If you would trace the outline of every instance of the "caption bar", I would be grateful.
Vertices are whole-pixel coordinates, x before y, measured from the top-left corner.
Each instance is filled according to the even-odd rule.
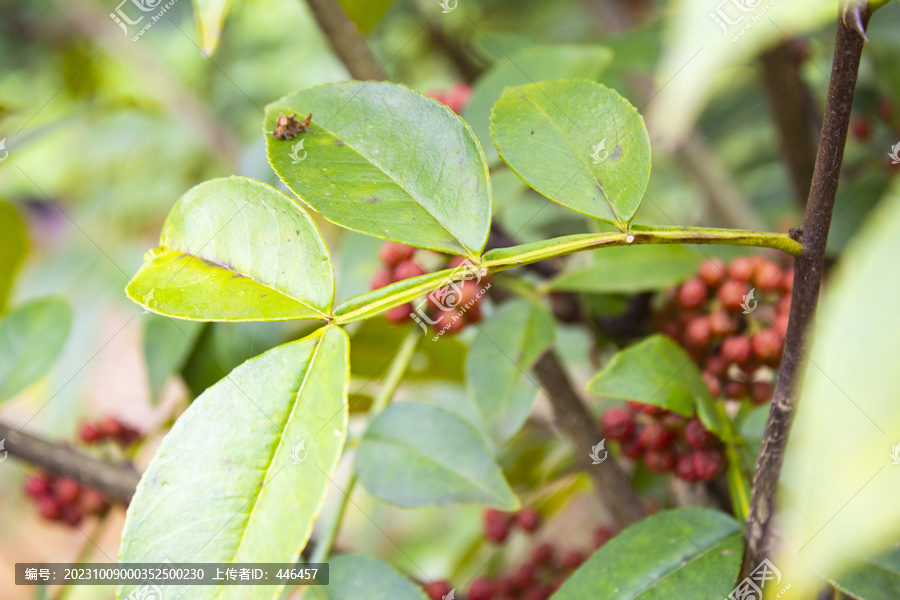
[[[15,585],[158,585],[329,585],[329,563],[185,563],[166,563],[124,563],[120,564],[100,563],[15,563]]]

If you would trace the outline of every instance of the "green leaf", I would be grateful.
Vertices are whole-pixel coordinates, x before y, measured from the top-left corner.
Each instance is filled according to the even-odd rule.
[[[625,229],[640,205],[649,181],[650,167],[650,141],[643,119],[629,102],[614,91],[598,83],[581,80],[558,80],[507,88],[495,106],[492,115],[492,132],[498,151],[505,162],[534,189],[557,203]]]
[[[593,293],[618,293],[627,294],[668,288],[681,283],[695,274],[703,255],[691,249],[677,245],[641,245],[630,247],[624,246],[605,248],[592,252],[592,261],[590,265],[563,273],[550,284],[553,290]]]
[[[156,404],[168,379],[183,367],[202,332],[203,324],[189,321],[178,321],[153,315],[147,322],[144,330],[143,349],[147,369],[151,403]]]
[[[70,330],[72,318],[71,310],[64,299],[56,297],[48,297],[29,302],[13,309],[0,320],[0,403],[16,395],[43,376],[50,370],[62,351]]]
[[[410,402],[391,405],[374,419],[366,431],[355,458],[355,468],[361,483],[370,493],[387,502],[408,508],[459,503],[482,504],[508,510],[518,509],[519,502],[506,482],[491,453],[475,429],[450,412],[434,406]]]
[[[372,31],[381,19],[391,4],[393,0],[338,0],[341,6],[349,17],[363,33],[368,33]]]
[[[199,397],[176,422],[143,475],[128,510],[119,557],[122,562],[294,562],[308,539],[342,450],[348,421],[347,408],[348,340],[341,328],[322,328],[306,338],[276,348],[245,363]],[[191,599],[247,598],[245,588],[230,586],[201,586],[191,589]],[[273,585],[253,598],[277,598],[281,588]],[[118,598],[126,597],[135,586],[119,586]],[[166,597],[174,598],[179,588],[167,588]]]
[[[408,327],[392,326],[383,319],[369,319],[361,323],[351,336],[350,362],[352,375],[364,381],[377,380],[384,376],[385,370],[400,347],[408,332]],[[434,342],[420,344],[411,362],[404,375],[404,380],[415,381],[443,381],[462,382],[466,348],[457,337],[444,335]]]
[[[713,405],[713,400],[693,359],[676,343],[664,335],[653,335],[636,344],[617,353],[602,370],[588,383],[588,390],[595,395],[652,404],[685,416],[692,416],[695,410],[706,426],[721,437],[722,430]]]
[[[176,203],[163,226],[159,248],[148,253],[145,263],[125,289],[129,297],[152,312],[176,318],[205,321],[247,321],[322,318],[329,312],[334,297],[334,280],[329,254],[322,238],[309,216],[288,197],[268,185],[242,176],[208,181],[192,188]]]
[[[900,296],[900,274],[893,267],[894,258],[900,253],[900,187],[895,180],[891,193],[881,201],[829,277],[817,314],[814,343],[805,358],[805,373],[801,387],[800,405],[789,442],[781,479],[785,492],[783,505],[791,517],[784,526],[786,547],[801,549],[779,554],[776,564],[785,571],[790,570],[792,582],[800,594],[819,585],[818,573],[838,573],[859,556],[869,556],[895,546],[900,525],[900,505],[897,501],[897,491],[900,487],[900,468],[893,457],[900,457],[900,374],[896,360],[900,353],[900,320],[897,316],[897,300]]]
[[[854,561],[850,563],[852,568],[838,576],[827,578],[831,583],[840,590],[858,600],[880,600],[888,598],[900,598],[900,548],[895,548],[886,553],[866,560]]]
[[[341,555],[329,560],[329,584],[325,586],[310,586],[307,592],[313,600],[427,600],[421,588],[389,566],[371,557],[358,555]]]
[[[532,45],[508,56],[504,54],[475,84],[471,98],[462,116],[471,126],[483,148],[490,164],[500,159],[491,139],[491,111],[506,87],[533,83],[553,79],[597,79],[612,61],[613,55],[609,49],[601,46],[581,44],[560,44],[556,45]]]
[[[15,206],[6,202],[0,202],[0,263],[3,267],[0,271],[0,315],[5,311],[15,277],[28,252],[28,238],[24,223]]]
[[[477,406],[486,430],[490,433],[495,444],[500,445],[514,435],[526,421],[539,388],[527,374],[534,362],[553,345],[555,337],[555,319],[543,306],[529,300],[521,299],[505,303],[478,328],[479,332],[469,350],[466,360],[466,383],[469,393]]]
[[[280,115],[314,115],[308,131],[294,140],[280,140],[267,134],[268,157],[273,169],[295,193],[327,219],[344,227],[383,239],[474,258],[484,248],[489,230],[491,210],[491,190],[485,157],[470,128],[449,109],[433,99],[397,84],[369,82],[333,83],[305,89],[285,97],[267,107],[266,122],[270,129]],[[295,156],[306,156],[298,163]]]
[[[596,552],[563,584],[551,600],[583,600],[587,598],[615,598],[619,600],[721,600],[728,597],[735,586],[743,552],[741,525],[725,513],[703,508],[682,508],[658,513],[626,529]]]
[[[193,0],[194,11],[197,24],[201,50],[207,56],[211,56],[216,50],[225,19],[233,0]]]

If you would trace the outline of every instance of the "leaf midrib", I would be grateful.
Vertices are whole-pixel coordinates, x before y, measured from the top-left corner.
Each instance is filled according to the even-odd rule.
[[[245,526],[249,524],[257,507],[276,457],[281,449],[285,439],[284,433],[291,423],[300,400],[301,394],[312,372],[324,339],[327,332],[323,332],[319,337],[315,344],[308,366],[294,396],[294,401],[284,420],[280,435],[260,480],[261,484],[258,492],[253,499],[245,521]],[[244,526],[241,531],[238,543],[231,557],[231,563],[240,553],[249,527]],[[222,598],[228,586],[220,586],[216,598]]]
[[[455,242],[467,253],[471,253],[469,246],[465,243],[440,219],[419,202],[418,198],[395,178],[393,174],[387,171],[381,164],[365,154],[359,149],[352,144],[344,137],[331,130],[326,127],[319,124],[319,128],[343,142],[345,147],[357,153],[359,156],[373,165],[382,173],[388,177],[394,184],[415,201],[415,203],[452,237]],[[346,197],[346,193],[341,190],[342,195]],[[358,206],[354,202],[353,206]]]
[[[393,438],[386,438],[376,434],[369,434],[366,441],[373,441],[383,443],[408,450],[410,453],[420,457],[426,461],[436,465],[449,472],[457,475],[477,488],[485,493],[490,497],[501,501],[505,499],[498,495],[492,490],[481,485],[479,481],[473,480],[466,474],[456,471],[432,457],[424,454],[414,447],[406,443]]]
[[[265,288],[279,294],[296,302],[320,315],[326,319],[330,318],[328,314],[323,312],[302,299],[296,297],[292,294],[287,293],[257,279],[216,261],[172,247],[160,246],[160,250],[170,251],[183,256],[187,256],[195,258],[252,281]],[[176,273],[170,280],[175,279]]]
[[[546,114],[546,119],[572,149],[575,155],[585,168],[595,183],[597,188],[601,193],[604,199],[615,217],[621,228],[626,226],[626,224],[616,210],[612,202],[606,192],[602,184],[592,171],[579,150],[569,138],[557,125],[555,120],[550,116],[549,112],[535,102],[529,95],[522,94],[526,101],[531,104],[542,113]]]

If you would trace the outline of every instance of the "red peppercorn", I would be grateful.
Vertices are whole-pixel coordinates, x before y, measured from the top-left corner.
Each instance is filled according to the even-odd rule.
[[[675,471],[677,476],[681,479],[688,482],[695,482],[699,479],[693,465],[693,452],[682,454],[678,457]]]
[[[729,267],[729,277],[733,280],[740,282],[746,283],[751,281],[755,272],[756,262],[753,257],[738,257],[733,260]]]
[[[747,284],[739,281],[727,281],[719,288],[718,297],[724,309],[730,312],[739,312],[744,310],[742,306],[744,299],[750,290]]]
[[[645,449],[639,441],[638,436],[634,436],[621,442],[620,447],[623,455],[632,460],[638,460],[643,456]]]
[[[761,292],[775,292],[779,290],[782,284],[783,272],[776,264],[766,260],[761,260],[757,266],[754,276],[755,287]]]
[[[35,476],[32,476],[27,479],[24,486],[24,492],[29,496],[33,498],[40,498],[49,495],[51,492],[52,479],[44,475],[39,475]]]
[[[717,288],[725,280],[727,273],[725,264],[721,259],[713,258],[704,261],[700,266],[698,272],[699,277],[703,280],[705,284],[711,288]]]
[[[738,324],[735,318],[723,310],[718,310],[709,315],[709,325],[711,334],[720,337],[728,336],[734,334],[737,330]],[[743,301],[743,295],[740,300]]]
[[[395,267],[405,260],[411,259],[415,251],[414,247],[403,244],[392,242],[387,242],[380,247],[379,252],[379,257],[384,264],[391,267]]]
[[[719,355],[712,355],[706,362],[704,366],[704,371],[709,373],[717,377],[723,376],[727,373],[729,362]]]
[[[696,449],[705,449],[710,447],[715,444],[716,438],[712,433],[707,430],[700,419],[694,418],[687,423],[684,432],[684,438],[688,445]]]
[[[553,558],[554,550],[552,545],[548,543],[541,543],[534,548],[531,559],[534,564],[540,566],[550,564]]]
[[[88,423],[83,423],[80,428],[79,433],[80,439],[86,443],[91,444],[100,440],[102,436],[100,431],[94,424]]]
[[[123,429],[121,422],[117,419],[113,417],[108,417],[100,424],[99,428],[101,435],[106,438],[113,439],[117,439],[121,436]]]
[[[675,438],[673,431],[658,423],[650,423],[643,428],[639,434],[638,439],[642,446],[650,450],[661,450],[671,445]]]
[[[615,536],[615,531],[607,526],[599,525],[593,531],[593,540],[595,549],[598,549],[606,544],[611,539]]]
[[[53,521],[54,520],[58,520],[62,517],[62,513],[57,502],[53,497],[46,496],[39,499],[38,504],[40,516],[45,519]]]
[[[851,132],[856,139],[863,142],[867,141],[871,137],[872,129],[872,125],[868,118],[864,116],[858,116],[852,120],[851,127]]]
[[[536,573],[533,565],[527,563],[522,565],[521,565],[513,575],[511,579],[516,590],[523,591],[531,587],[534,583]]]
[[[702,374],[702,376],[711,396],[715,398],[719,397],[721,394],[721,383],[719,378],[708,372],[704,371]]]
[[[721,354],[728,362],[740,365],[745,363],[751,358],[751,342],[747,337],[741,336],[733,336],[724,340],[721,347]]]
[[[606,410],[601,417],[600,423],[605,437],[617,440],[622,440],[628,437],[634,430],[635,423],[633,417],[630,412],[623,408],[619,407],[613,407]]]
[[[90,488],[82,488],[79,501],[79,506],[85,514],[98,514],[107,508],[108,502],[105,496],[98,491]]]
[[[423,590],[430,600],[441,600],[452,591],[452,589],[447,581],[443,580],[435,581],[424,586]]]
[[[53,486],[53,494],[59,504],[64,505],[74,504],[78,499],[81,489],[80,485],[76,482],[67,478],[59,478]]]
[[[733,399],[741,399],[747,395],[747,387],[745,382],[733,379],[726,382],[725,389],[725,397]]]
[[[711,342],[711,330],[709,318],[704,316],[698,316],[691,320],[685,329],[684,342],[689,347],[699,349],[705,348]]]
[[[508,515],[495,509],[486,509],[483,515],[483,521],[485,532],[485,537],[490,541],[497,544],[503,543],[509,535],[510,529],[510,519]]]
[[[370,281],[370,289],[374,290],[382,288],[392,283],[394,279],[391,271],[384,269],[380,269],[374,273]]]
[[[656,450],[648,451],[644,456],[644,463],[646,467],[651,473],[662,474],[670,472],[674,468],[676,460],[676,454],[670,447],[662,450]]]
[[[788,270],[783,273],[781,281],[781,290],[787,293],[791,293],[793,288],[794,272],[793,270]]]
[[[402,323],[409,319],[412,312],[414,311],[411,303],[405,303],[387,310],[384,315],[387,320],[392,323]]]
[[[533,532],[541,525],[541,518],[538,512],[531,508],[525,508],[518,513],[515,518],[517,525],[527,532]]]
[[[583,564],[585,557],[582,553],[576,550],[569,550],[563,554],[560,560],[560,567],[565,570],[574,570]]]
[[[495,582],[489,579],[480,577],[474,580],[469,588],[468,600],[491,600],[496,596],[497,588]]]
[[[725,461],[721,451],[717,450],[697,450],[693,455],[693,464],[694,470],[698,478],[702,480],[712,480],[725,469]]]
[[[405,260],[397,265],[394,271],[394,277],[395,281],[400,281],[419,276],[424,274],[424,270],[411,260]]]
[[[784,341],[781,334],[773,329],[764,329],[754,336],[751,343],[753,353],[757,356],[762,363],[773,368],[779,365],[782,357]]]
[[[680,306],[684,309],[691,310],[699,307],[707,298],[708,290],[706,284],[700,278],[692,278],[683,283],[679,290],[677,298]]]

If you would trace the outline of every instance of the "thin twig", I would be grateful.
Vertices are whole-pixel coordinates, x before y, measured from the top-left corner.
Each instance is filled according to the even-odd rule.
[[[0,423],[0,439],[5,439],[5,449],[11,456],[40,467],[53,475],[69,478],[96,490],[113,499],[126,503],[130,501],[141,476],[130,463],[117,463],[100,459],[66,446],[51,443],[28,434],[20,432],[10,426]]]
[[[382,68],[378,64],[367,43],[365,38],[355,24],[349,18],[337,0],[306,0],[321,30],[327,38],[331,46],[352,77],[359,80],[381,80],[385,79]]]
[[[786,446],[797,402],[802,360],[816,309],[821,283],[825,251],[839,179],[864,39],[858,30],[851,28],[846,16],[838,22],[832,71],[820,143],[802,231],[802,251],[795,263],[795,277],[783,358],[754,476],[750,515],[745,532],[745,552],[739,580],[743,578],[769,554],[771,543],[770,523],[775,511],[775,498]],[[865,27],[871,14],[863,2],[857,9],[855,27]]]
[[[817,126],[813,118],[814,107],[811,95],[803,81],[800,72],[800,63],[791,47],[792,42],[785,42],[761,54],[762,80],[769,107],[778,135],[781,152],[784,158],[797,203],[803,207],[807,199],[815,167]]]
[[[640,500],[629,478],[613,459],[594,466],[589,458],[590,449],[602,440],[603,436],[572,384],[559,359],[552,350],[542,356],[534,366],[534,370],[554,409],[556,423],[574,445],[576,459],[581,467],[593,480],[595,489],[619,526],[624,527],[646,516]]]

